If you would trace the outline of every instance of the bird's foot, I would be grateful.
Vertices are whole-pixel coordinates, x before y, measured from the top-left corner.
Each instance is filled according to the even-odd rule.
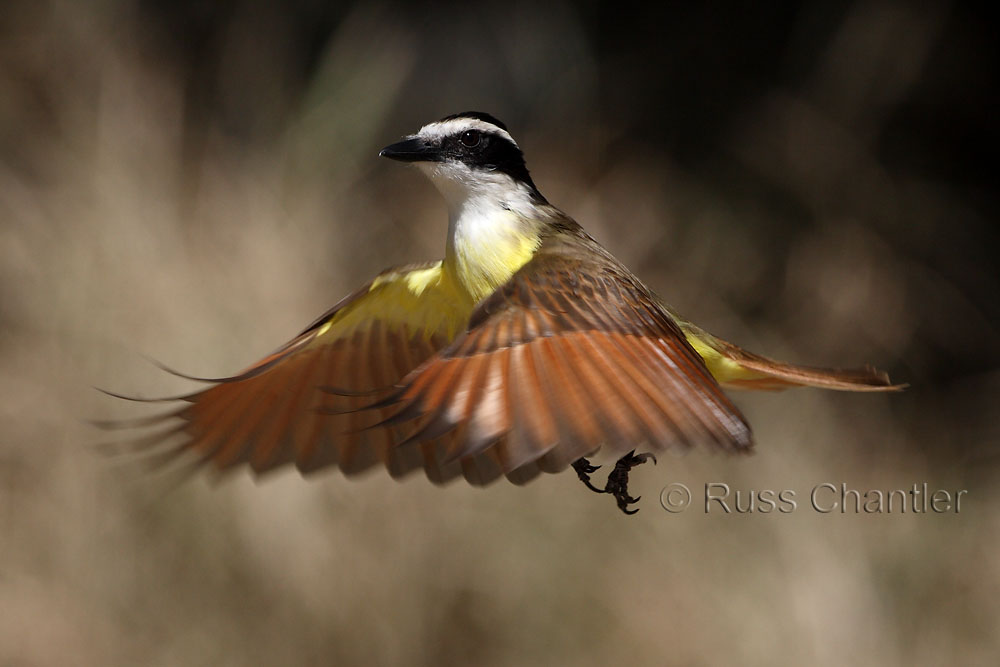
[[[638,508],[629,510],[628,506],[639,501],[641,497],[631,497],[628,492],[629,473],[631,469],[651,459],[656,464],[656,458],[650,452],[636,455],[634,449],[616,462],[614,469],[608,476],[604,492],[614,495],[620,510],[629,515],[639,512]]]
[[[601,466],[594,466],[585,458],[580,458],[572,463],[572,467],[576,472],[579,478],[588,488],[597,493],[605,493],[605,491],[594,486],[590,479],[590,474],[598,470]]]
[[[597,493],[607,493],[614,496],[620,509],[626,514],[630,515],[638,512],[638,508],[629,510],[628,506],[637,502],[641,497],[631,497],[628,492],[628,486],[629,470],[651,459],[656,464],[656,458],[650,452],[636,455],[634,449],[616,462],[614,469],[608,476],[604,490],[599,488],[591,482],[590,475],[600,468],[591,464],[586,458],[581,458],[572,463],[573,468],[582,482],[591,490]]]

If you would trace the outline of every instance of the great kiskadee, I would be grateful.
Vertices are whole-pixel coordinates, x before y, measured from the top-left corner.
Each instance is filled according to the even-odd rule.
[[[638,447],[687,449],[699,442],[725,452],[747,452],[752,446],[751,428],[720,387],[772,390],[801,385],[852,391],[893,390],[886,374],[873,369],[837,370],[796,366],[749,353],[702,330],[679,316],[565,213],[548,203],[533,183],[521,151],[503,123],[486,113],[464,112],[434,122],[380,152],[383,157],[418,165],[448,201],[449,227],[444,260],[386,270],[341,301],[281,348],[235,376],[208,380],[208,388],[178,398],[187,404],[162,415],[117,425],[151,426],[177,419],[178,424],[142,440],[143,444],[164,443],[163,458],[190,452],[196,461],[223,471],[246,463],[258,474],[292,462],[303,473],[334,465],[350,476],[381,462],[395,478],[421,468],[432,482],[442,484],[460,476],[477,486],[505,477],[518,484],[572,466],[590,489],[613,494],[624,511],[634,500],[627,493],[627,470],[648,457],[632,453]],[[603,446],[623,454],[603,490],[591,485],[588,475],[596,469],[585,458]]]

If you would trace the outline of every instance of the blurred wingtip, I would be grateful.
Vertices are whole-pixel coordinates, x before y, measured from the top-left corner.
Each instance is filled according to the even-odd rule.
[[[215,384],[234,381],[242,376],[236,376],[212,378],[202,377],[190,375],[176,370],[148,355],[140,354],[146,361],[161,370],[176,377],[192,381],[211,384]]]
[[[199,392],[163,397],[147,398],[129,395],[111,391],[97,386],[92,385],[91,388],[101,393],[111,397],[133,402],[150,403],[184,401],[189,401]]]
[[[177,410],[172,410],[143,417],[127,419],[109,419],[105,420],[93,419],[82,419],[83,422],[99,429],[108,431],[147,427],[159,424],[171,418],[179,417],[186,408],[182,408]]]

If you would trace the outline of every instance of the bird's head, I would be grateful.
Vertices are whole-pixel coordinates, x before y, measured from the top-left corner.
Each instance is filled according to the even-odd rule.
[[[415,164],[428,175],[449,202],[455,202],[468,199],[470,195],[494,195],[501,200],[509,193],[518,192],[538,201],[544,201],[531,179],[522,152],[502,122],[489,114],[471,111],[452,115],[424,126],[416,133],[381,150],[380,156]]]

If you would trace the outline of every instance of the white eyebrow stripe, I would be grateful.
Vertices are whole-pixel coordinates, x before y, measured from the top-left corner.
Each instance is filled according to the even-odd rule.
[[[415,136],[427,139],[438,140],[444,137],[454,135],[471,129],[499,135],[517,147],[517,144],[508,132],[491,123],[474,118],[463,117],[444,121],[437,121],[423,126]]]

